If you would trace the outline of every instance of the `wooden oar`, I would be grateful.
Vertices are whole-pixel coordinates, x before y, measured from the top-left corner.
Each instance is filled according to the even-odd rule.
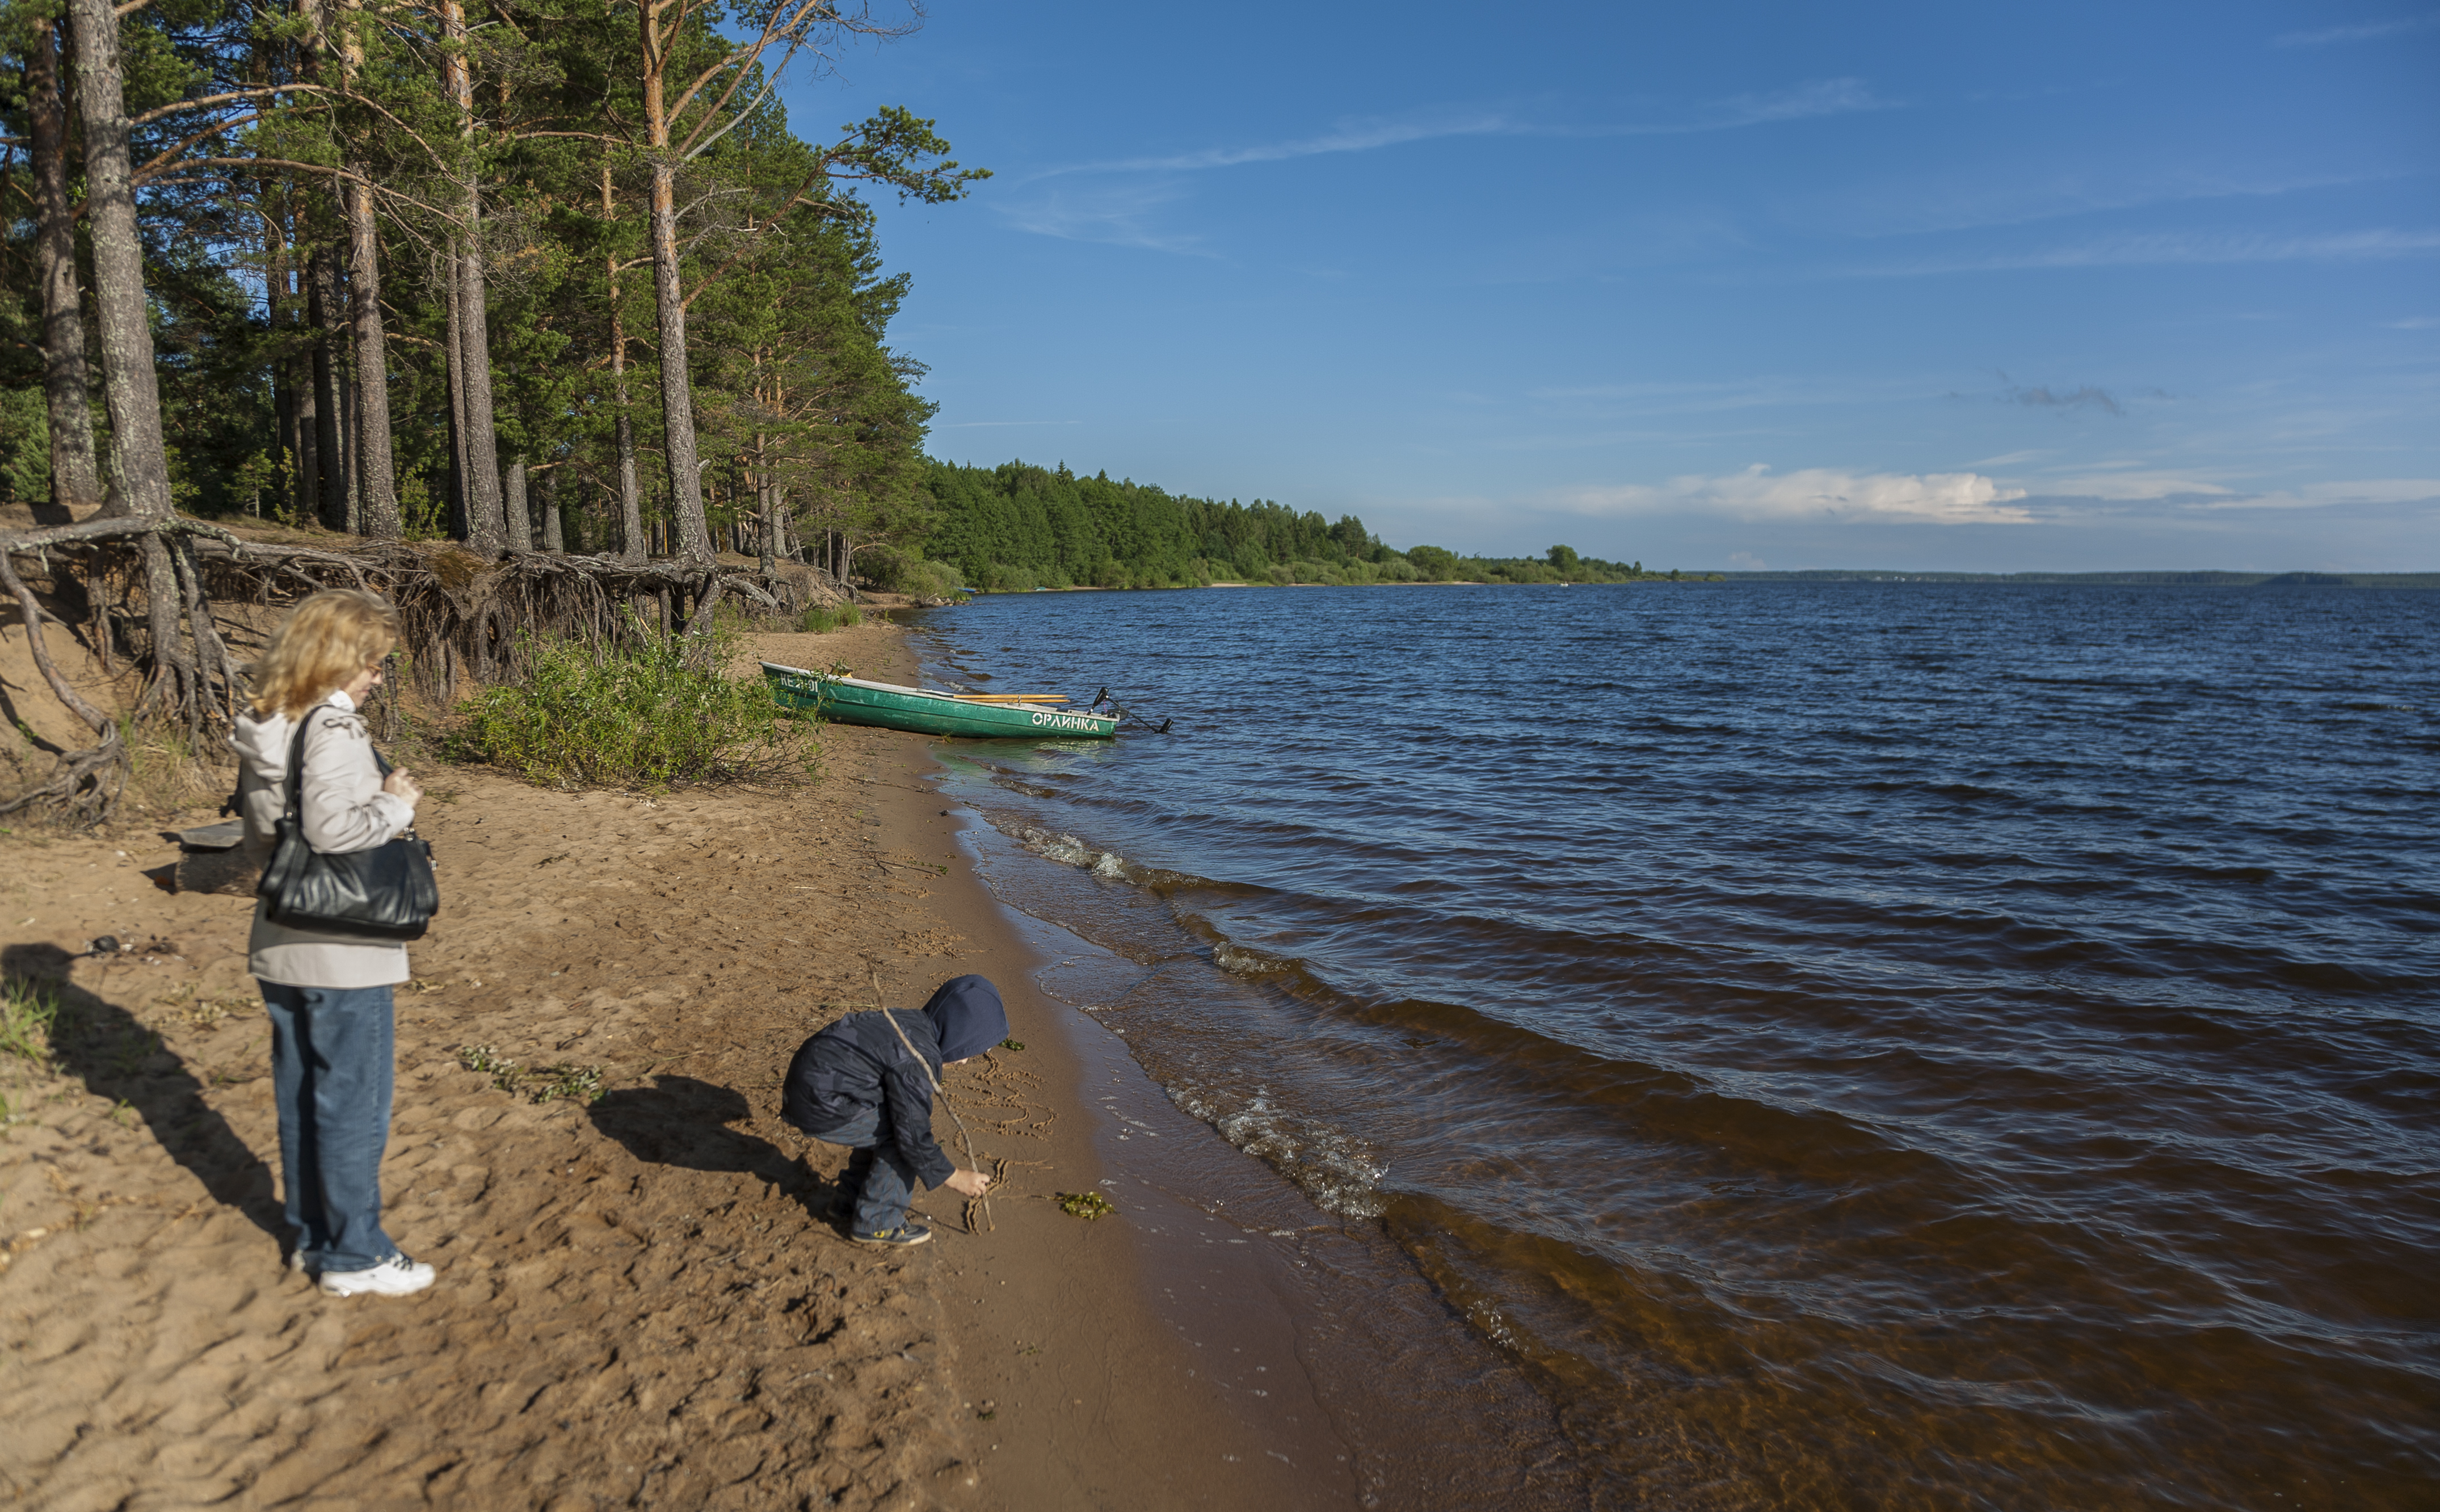
[[[969,694],[951,695],[957,699],[969,702],[1013,703],[1066,703],[1066,695],[1054,694]]]

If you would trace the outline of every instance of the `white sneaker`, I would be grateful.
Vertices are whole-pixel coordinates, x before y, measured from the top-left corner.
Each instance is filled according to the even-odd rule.
[[[319,1278],[319,1288],[325,1294],[340,1297],[367,1294],[404,1296],[431,1287],[437,1274],[433,1266],[415,1262],[401,1253],[368,1269],[346,1272],[323,1272]]]

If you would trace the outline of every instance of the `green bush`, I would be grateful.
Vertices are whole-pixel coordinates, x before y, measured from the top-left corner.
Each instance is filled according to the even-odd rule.
[[[648,630],[638,618],[630,620],[628,644],[527,643],[529,671],[523,684],[488,687],[468,702],[452,753],[493,763],[540,786],[660,786],[673,782],[765,778],[813,770],[814,762],[794,717],[784,717],[761,676],[731,679],[715,670],[729,662],[736,641],[727,633],[695,640]]]
[[[868,548],[858,556],[859,576],[878,589],[920,598],[938,599],[960,598],[970,594],[957,566],[946,562],[925,560],[922,557],[886,544]]]
[[[808,632],[824,633],[836,629],[859,625],[863,618],[860,609],[851,601],[834,605],[816,605],[807,608],[800,616],[799,629]]]
[[[913,562],[902,573],[900,591],[919,598],[944,599],[962,599],[970,594],[958,568],[950,563],[933,560]]]

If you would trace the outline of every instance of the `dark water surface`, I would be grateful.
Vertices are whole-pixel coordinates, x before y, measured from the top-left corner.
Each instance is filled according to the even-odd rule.
[[[1144,974],[1097,1008],[1179,1105],[1301,1186],[1324,1220],[1380,1233],[1550,1399],[1608,1505],[1666,1507],[2431,1507],[2440,1501],[2440,594],[2356,590],[1758,584],[1565,589],[1235,590],[996,597],[922,617],[917,647],[942,684],[1089,694],[1103,683],[1177,730],[1108,743],[952,742],[950,788],[1042,859],[995,882],[1014,901],[1139,963]]]

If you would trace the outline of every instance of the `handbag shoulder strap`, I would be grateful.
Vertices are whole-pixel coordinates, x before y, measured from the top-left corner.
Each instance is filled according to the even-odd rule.
[[[288,766],[283,818],[297,821],[301,826],[301,781],[304,740],[314,714],[332,705],[325,703],[316,704],[300,717],[292,742]]]

